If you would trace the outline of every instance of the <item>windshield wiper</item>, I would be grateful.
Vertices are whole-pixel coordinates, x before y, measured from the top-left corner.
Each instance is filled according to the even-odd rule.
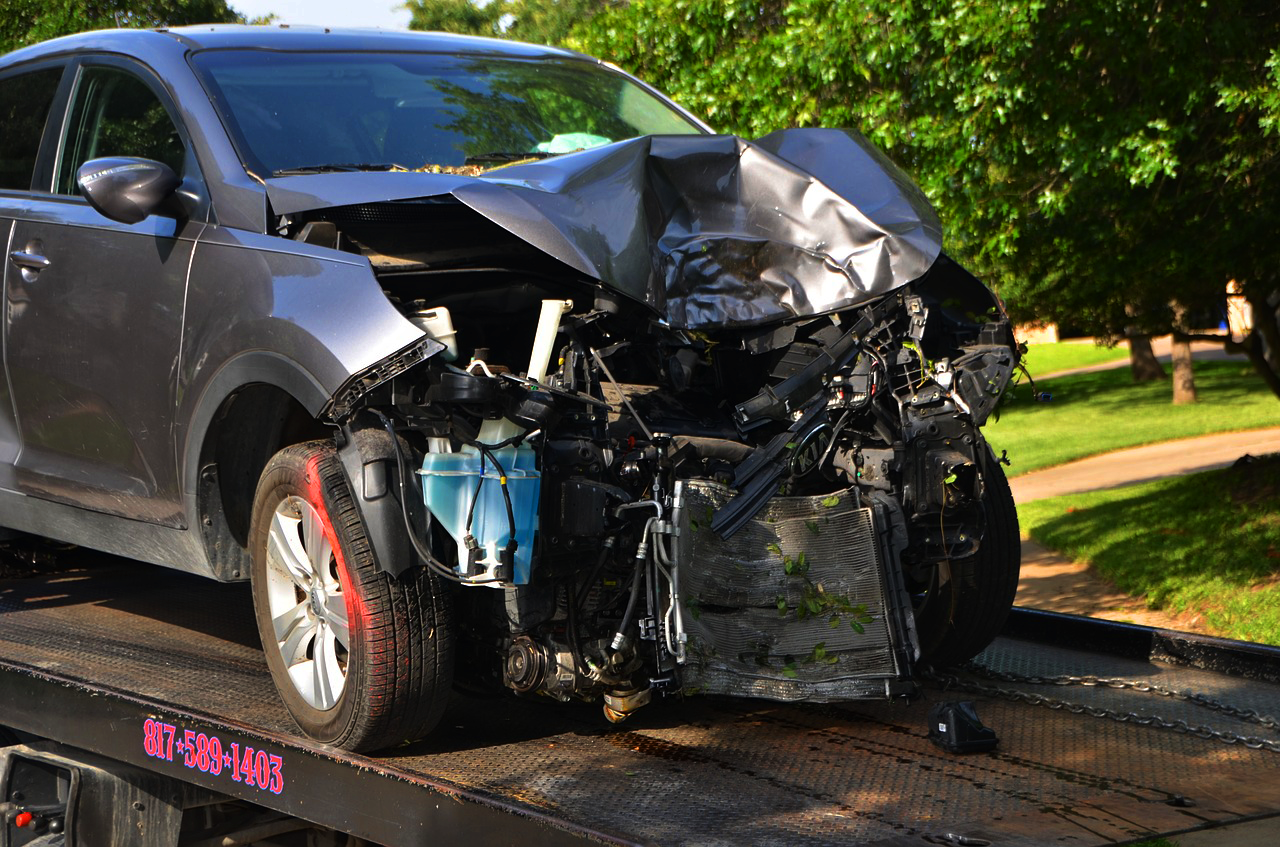
[[[509,151],[493,151],[465,157],[464,165],[474,165],[488,163],[505,163],[531,159],[544,159],[559,154],[539,151],[513,152]]]
[[[387,171],[406,171],[410,169],[398,163],[332,163],[285,168],[272,171],[272,176],[278,176],[338,172]]]

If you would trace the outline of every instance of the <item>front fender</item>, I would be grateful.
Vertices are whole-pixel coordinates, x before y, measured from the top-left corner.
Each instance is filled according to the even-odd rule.
[[[175,445],[188,521],[199,520],[197,497],[202,446],[216,415],[228,397],[248,385],[272,385],[297,401],[312,417],[325,422],[334,410],[335,396],[379,372],[379,365],[410,349],[431,349],[433,343],[388,302],[366,259],[354,255],[270,236],[211,226],[195,248],[188,284],[181,349],[179,353]]]
[[[315,379],[328,400],[354,376],[427,337],[401,315],[387,299],[364,257],[281,238],[211,226],[196,248],[188,286],[179,379],[184,394],[204,395],[204,385],[231,360],[251,351],[267,351],[292,362]],[[298,397],[317,415],[325,404],[315,406]]]

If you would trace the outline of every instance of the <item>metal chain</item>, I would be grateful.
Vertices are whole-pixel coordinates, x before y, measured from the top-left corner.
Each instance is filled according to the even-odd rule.
[[[1205,725],[1192,725],[1183,720],[1169,720],[1153,715],[1143,715],[1133,712],[1126,713],[1048,697],[1036,693],[998,687],[926,670],[921,676],[949,688],[1060,710],[1142,726],[1147,726],[1234,745],[1239,744],[1250,749],[1259,749],[1280,753],[1280,741],[1224,732]],[[1018,678],[1008,681],[1023,682],[1034,678]],[[1066,682],[1051,684],[1072,684]]]
[[[1181,691],[1154,683],[1085,675],[1034,676],[999,671],[971,661],[962,666],[963,670],[985,678],[1007,682],[1045,685],[1099,687],[1150,693],[1195,705],[1234,718],[1280,732],[1280,719],[1261,714],[1255,710],[1240,708],[1192,691]]]

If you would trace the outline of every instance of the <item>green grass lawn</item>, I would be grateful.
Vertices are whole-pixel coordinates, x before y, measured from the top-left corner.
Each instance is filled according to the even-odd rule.
[[[1011,388],[1012,400],[1001,407],[999,420],[988,424],[986,434],[996,451],[1007,450],[1013,464],[1008,473],[1014,475],[1116,449],[1212,433],[1280,426],[1280,402],[1246,363],[1234,361],[1202,361],[1194,364],[1200,402],[1187,406],[1172,406],[1169,381],[1134,385],[1127,368],[1036,381],[1036,390],[1053,394],[1050,402],[1032,402],[1030,388],[1024,384]]]
[[[1077,561],[1087,561],[1127,593],[1145,598],[1149,608],[1199,613],[1220,636],[1280,645],[1280,455],[1271,455],[1246,465],[1122,488],[1064,496],[1018,506],[1022,530],[1041,543]]]
[[[1090,341],[1069,341],[1052,343],[1029,344],[1024,363],[1033,376],[1114,361],[1125,361],[1128,357],[1128,347],[1105,348]]]

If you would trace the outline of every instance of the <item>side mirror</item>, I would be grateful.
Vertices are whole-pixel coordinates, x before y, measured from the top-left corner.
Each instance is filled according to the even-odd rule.
[[[183,180],[166,164],[148,159],[129,157],[108,157],[87,161],[77,171],[77,182],[81,192],[93,208],[106,217],[125,224],[137,223],[166,207]]]

